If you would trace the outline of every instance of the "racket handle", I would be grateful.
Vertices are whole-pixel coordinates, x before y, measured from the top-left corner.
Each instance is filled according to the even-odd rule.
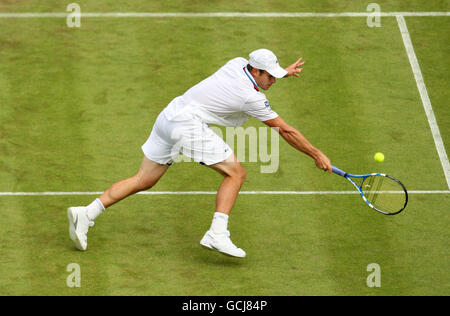
[[[347,173],[344,171],[334,166],[332,166],[332,169],[333,173],[337,174],[341,176],[345,177]]]

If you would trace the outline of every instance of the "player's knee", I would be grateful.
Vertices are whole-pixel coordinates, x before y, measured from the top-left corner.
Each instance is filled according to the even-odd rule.
[[[240,177],[241,175],[241,181],[244,182],[246,178],[247,174],[246,170],[241,165]]]
[[[247,173],[244,167],[241,167],[243,166],[239,164],[236,169],[234,175],[242,184],[245,180],[247,175]]]
[[[235,162],[231,163],[224,163],[213,169],[215,169],[216,170],[225,177],[230,177],[233,181],[243,183],[246,177],[246,171],[244,167],[238,162]]]
[[[153,187],[155,183],[150,179],[148,179],[140,177],[136,177],[135,183],[135,187],[136,191],[144,191],[149,189]]]

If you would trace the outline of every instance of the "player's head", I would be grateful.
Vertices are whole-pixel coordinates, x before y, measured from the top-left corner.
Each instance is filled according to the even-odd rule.
[[[250,53],[249,66],[249,70],[254,78],[259,87],[265,90],[269,89],[272,84],[276,82],[276,78],[283,78],[287,73],[287,71],[281,67],[278,62],[277,58],[274,53],[267,49],[259,49]]]

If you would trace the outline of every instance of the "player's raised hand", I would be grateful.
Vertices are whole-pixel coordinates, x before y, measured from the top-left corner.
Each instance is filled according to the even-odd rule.
[[[301,57],[294,63],[286,68],[284,69],[288,72],[285,77],[292,76],[300,77],[299,73],[303,71],[303,68],[299,68],[305,64],[305,62],[301,60],[304,59]]]

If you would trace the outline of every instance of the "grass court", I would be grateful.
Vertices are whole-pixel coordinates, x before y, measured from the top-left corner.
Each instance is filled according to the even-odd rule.
[[[450,193],[445,173],[395,16],[381,17],[381,27],[368,27],[366,17],[245,17],[162,17],[134,18],[81,17],[81,28],[68,28],[65,18],[0,18],[0,231],[0,295],[159,295],[254,296],[349,295],[450,295],[449,225]],[[406,211],[394,217],[385,216],[368,209],[356,194],[241,194],[231,214],[229,226],[233,242],[247,252],[247,258],[239,260],[203,249],[198,243],[211,222],[215,204],[215,194],[178,194],[134,195],[103,212],[89,232],[88,252],[77,252],[68,236],[67,207],[88,204],[101,192],[115,182],[135,174],[143,156],[140,146],[146,141],[157,115],[170,101],[221,67],[226,61],[263,47],[273,50],[284,67],[303,57],[306,62],[300,78],[280,79],[266,94],[275,112],[299,130],[337,166],[351,173],[383,172],[399,178],[412,193]],[[449,153],[450,135],[449,78],[450,16],[404,16],[445,149]],[[83,12],[365,12],[369,2],[359,1],[180,1],[142,1],[138,3],[102,0],[77,2]],[[310,158],[300,154],[281,139],[278,172],[261,174],[260,163],[242,162],[248,174],[242,191],[293,191],[297,192],[350,191],[354,189],[345,179],[319,171]],[[223,177],[196,163],[180,163],[173,165],[151,192],[216,191]],[[0,13],[47,12],[66,12],[67,1],[0,1]],[[383,12],[450,12],[448,1],[379,1]],[[75,262],[81,267],[81,288],[67,287],[68,265]],[[381,270],[381,287],[369,288],[366,283],[370,263],[377,263]],[[26,195],[17,193],[81,192],[73,195]],[[384,152],[386,159],[381,165],[372,159],[375,152]],[[243,127],[264,125],[252,118]]]

